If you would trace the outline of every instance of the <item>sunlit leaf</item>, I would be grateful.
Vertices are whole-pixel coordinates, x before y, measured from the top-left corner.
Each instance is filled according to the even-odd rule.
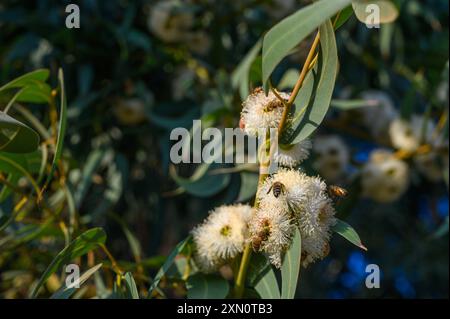
[[[331,229],[358,247],[364,250],[368,249],[363,245],[361,240],[358,234],[357,233],[350,225],[343,221],[338,219],[336,225]]]
[[[281,299],[294,299],[300,272],[301,262],[301,237],[299,229],[296,227],[294,236],[291,245],[284,255],[281,268],[282,287],[281,294]]]
[[[265,36],[263,41],[262,70],[263,75],[262,80],[266,93],[268,89],[268,80],[275,68],[291,51],[297,45],[318,27],[340,10],[351,4],[351,0],[320,0],[298,11],[280,22],[269,30]]]

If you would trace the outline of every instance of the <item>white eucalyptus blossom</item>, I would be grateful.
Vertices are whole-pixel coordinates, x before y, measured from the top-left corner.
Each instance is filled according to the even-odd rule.
[[[258,130],[264,129],[268,131],[272,128],[278,128],[281,121],[284,108],[283,103],[277,98],[273,92],[269,92],[267,97],[261,88],[257,88],[243,103],[243,107],[241,115],[241,121],[245,132],[252,136],[258,136]],[[280,92],[279,94],[281,98],[287,101],[290,96],[289,94]]]
[[[392,121],[398,117],[398,113],[390,96],[386,92],[375,90],[369,90],[361,93],[361,97],[366,101],[367,105],[360,109],[363,113],[363,119],[365,124],[368,128],[373,136],[379,139],[384,139],[388,137],[386,132],[388,131],[389,125]]]
[[[430,120],[425,120],[423,116],[413,115],[409,121],[399,118],[395,120],[390,124],[389,131],[390,136],[392,144],[395,148],[407,151],[413,152],[417,150],[421,144],[427,142],[431,142],[432,137],[435,127],[434,123]]]
[[[232,206],[221,206],[212,211],[204,222],[200,225],[193,229],[192,233],[196,249],[195,256],[195,260],[200,269],[206,272],[212,272],[216,270],[225,263],[235,257],[242,252],[248,236],[248,229],[247,224],[252,215],[253,209],[247,205],[234,205]]]
[[[328,255],[329,249],[329,240],[331,236],[331,227],[336,223],[335,212],[332,200],[328,197],[327,186],[319,177],[310,177],[297,170],[281,169],[274,175],[266,179],[265,183],[261,186],[259,208],[254,218],[259,218],[259,214],[274,214],[285,220],[289,220],[294,227],[299,227],[302,239],[302,265],[306,267],[310,263],[317,259],[321,259]],[[276,267],[280,266],[278,255],[272,251],[268,251],[265,245],[261,248],[272,256],[271,260]],[[285,227],[280,229],[287,229],[286,233],[282,236],[278,234],[277,238],[291,239],[293,233],[292,228]],[[285,251],[281,246],[281,252]]]
[[[307,139],[293,145],[279,145],[278,150],[275,157],[275,161],[280,165],[285,167],[292,168],[298,165],[309,157],[311,148],[312,148],[311,140]]]
[[[164,1],[158,2],[152,9],[148,21],[148,26],[153,33],[162,40],[169,43],[182,41],[188,31],[194,24],[194,19],[192,13],[188,11],[177,10],[178,2],[169,0],[170,1]]]
[[[335,182],[341,178],[345,172],[350,160],[350,153],[348,148],[344,141],[338,135],[330,135],[328,136],[324,136],[316,137],[313,144],[313,148],[316,158],[313,165],[322,177],[331,182]]]
[[[387,203],[395,201],[403,195],[409,186],[409,168],[407,164],[401,160],[397,159],[392,152],[385,150],[376,150],[371,153],[369,160],[363,168],[361,174],[361,183],[364,196],[365,196],[381,203]]]
[[[285,203],[281,205],[273,206],[274,202],[265,202],[260,205],[258,210],[249,223],[250,236],[254,249],[257,244],[261,245],[257,248],[268,254],[270,262],[278,268],[281,268],[281,258],[282,254],[290,245],[295,228],[288,207]]]

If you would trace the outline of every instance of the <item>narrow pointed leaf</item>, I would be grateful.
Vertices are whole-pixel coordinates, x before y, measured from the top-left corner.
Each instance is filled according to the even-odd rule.
[[[282,286],[281,299],[294,299],[296,290],[300,271],[301,263],[301,237],[300,232],[298,228],[296,228],[293,240],[290,247],[284,256],[281,269]]]

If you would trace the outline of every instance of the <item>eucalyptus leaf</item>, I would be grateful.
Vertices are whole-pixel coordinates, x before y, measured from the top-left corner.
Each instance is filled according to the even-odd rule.
[[[281,294],[281,299],[294,299],[300,272],[301,262],[301,237],[299,229],[296,227],[293,239],[291,245],[284,255],[281,268],[282,287]]]
[[[50,298],[53,299],[68,299],[75,293],[78,288],[73,284],[66,285],[66,282],[62,287],[55,292]],[[85,272],[80,276],[78,281],[76,282],[78,287],[79,287],[84,283],[94,274],[102,267],[102,263],[100,263],[91,268]]]
[[[140,299],[138,290],[134,279],[131,273],[129,272],[127,272],[124,277],[125,277],[125,281],[127,289],[127,291],[129,295],[132,299]]]
[[[103,229],[99,228],[94,228],[85,232],[79,236],[75,239],[67,246],[60,252],[56,256],[47,268],[39,280],[37,284],[33,289],[30,294],[30,298],[35,298],[40,288],[48,279],[52,274],[61,269],[63,265],[67,264],[74,259],[84,255],[90,251],[104,244],[106,240],[106,235]]]
[[[338,219],[336,224],[333,226],[332,230],[340,235],[358,247],[362,249],[367,251],[367,248],[363,245],[361,240],[358,234],[357,233],[350,225],[343,221]]]
[[[64,140],[66,130],[67,120],[67,103],[65,90],[63,69],[59,69],[58,76],[60,95],[60,109],[58,131],[56,142],[55,152],[52,164],[51,170],[47,178],[45,185],[46,185],[50,182],[62,156]]]
[[[186,284],[187,292],[188,299],[224,299],[228,295],[229,289],[229,283],[225,279],[220,276],[216,275],[209,275],[199,273],[189,277]]]
[[[275,273],[271,265],[265,256],[261,254],[253,254],[250,261],[248,272],[248,277],[247,281],[249,286],[254,288],[259,295],[263,299],[281,299],[278,283],[276,278]]]
[[[263,40],[262,67],[262,80],[266,93],[268,90],[268,81],[272,73],[281,60],[288,55],[291,51],[296,46],[318,27],[335,14],[349,5],[352,0],[320,0],[300,10],[284,19],[268,31]]]
[[[35,151],[38,147],[40,138],[38,134],[32,129],[23,123],[13,118],[5,113],[0,111],[0,152],[19,153],[29,153]]]
[[[338,68],[338,61],[337,50],[333,26],[329,20],[326,23],[320,26],[320,36],[321,49],[318,63],[313,70],[309,72],[301,89],[294,102],[294,106],[291,112],[292,120],[286,133],[287,136],[282,136],[285,140],[286,144],[296,144],[307,138],[316,130],[323,120],[329,108],[335,84]]]
[[[149,289],[149,296],[151,297],[152,292],[157,288],[159,283],[162,278],[170,268],[174,261],[176,256],[182,252],[186,246],[190,242],[191,238],[189,235],[188,237],[183,240],[179,243],[177,245],[168,256],[163,265],[159,270],[156,275]]]

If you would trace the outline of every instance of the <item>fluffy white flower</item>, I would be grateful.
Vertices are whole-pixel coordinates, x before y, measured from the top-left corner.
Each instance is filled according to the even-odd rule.
[[[324,136],[316,137],[313,148],[316,155],[316,158],[313,165],[322,177],[331,182],[335,182],[344,174],[350,159],[350,154],[347,146],[339,136],[335,135],[328,136]]]
[[[187,33],[187,31],[194,25],[194,20],[191,12],[185,11],[177,10],[178,5],[177,1],[160,1],[152,8],[151,13],[148,19],[148,26],[153,33],[162,40],[168,42],[177,42],[183,39]]]
[[[389,132],[392,144],[396,148],[401,149],[407,151],[414,152],[422,143],[431,141],[431,138],[434,131],[435,127],[434,123],[429,119],[426,123],[422,116],[417,115],[413,115],[409,121],[399,118],[392,122],[389,128]]]
[[[363,167],[361,174],[361,182],[364,195],[378,202],[387,203],[397,200],[407,189],[409,185],[409,169],[406,163],[394,157],[392,152],[384,150],[377,150],[371,153],[369,162]]]
[[[371,90],[361,93],[361,97],[367,102],[367,106],[360,109],[363,113],[363,119],[365,124],[368,128],[373,136],[379,139],[384,139],[389,126],[389,123],[398,117],[398,113],[396,109],[392,100],[389,95],[382,91]]]
[[[281,258],[282,254],[290,245],[295,227],[291,219],[287,205],[285,204],[281,206],[273,206],[273,202],[263,202],[260,206],[257,212],[249,223],[250,237],[254,248],[265,252],[269,255],[269,259],[277,268],[281,268]]]
[[[298,165],[309,157],[310,151],[312,144],[310,140],[306,139],[296,144],[284,146],[285,145],[279,145],[278,151],[275,157],[275,162],[282,166],[292,168]]]
[[[221,206],[212,211],[205,221],[192,231],[194,242],[196,247],[195,260],[200,269],[205,272],[212,272],[216,270],[225,263],[242,252],[248,235],[248,231],[247,224],[252,215],[253,209],[247,205],[236,205],[232,206]]]
[[[241,119],[246,133],[252,136],[258,136],[258,130],[263,129],[267,130],[268,133],[271,128],[278,128],[283,114],[284,106],[282,102],[271,92],[266,96],[264,92],[261,88],[257,88],[243,103],[243,107],[241,115]],[[287,101],[290,95],[285,93],[280,92],[279,95]]]
[[[261,212],[266,210],[273,214],[283,217],[283,221],[289,219],[291,224],[299,228],[302,238],[302,263],[305,267],[314,260],[323,258],[328,254],[329,248],[329,241],[331,234],[330,227],[336,223],[335,212],[332,201],[329,197],[327,191],[327,186],[319,177],[310,177],[296,170],[281,169],[275,174],[267,179],[261,188],[260,199],[260,208],[255,215],[258,216]],[[292,238],[292,229],[290,229],[283,238]],[[273,260],[278,261],[277,255],[271,251],[269,255],[274,255]],[[276,185],[281,185],[281,192],[275,191]],[[278,263],[273,264],[278,267]]]

